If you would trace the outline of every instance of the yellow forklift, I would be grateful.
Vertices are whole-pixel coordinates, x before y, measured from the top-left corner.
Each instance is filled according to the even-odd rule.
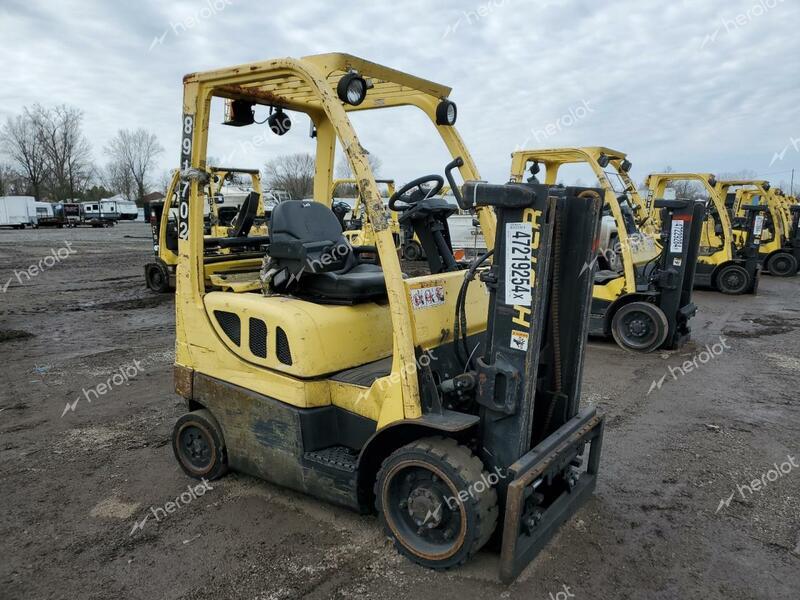
[[[520,182],[530,173],[529,182],[538,181],[544,167],[544,184],[553,185],[558,181],[559,170],[563,165],[583,163],[591,168],[604,195],[604,234],[595,259],[586,266],[585,273],[594,279],[590,326],[590,335],[614,338],[619,346],[629,351],[646,353],[660,348],[673,349],[682,346],[690,337],[689,321],[697,311],[692,299],[692,290],[701,234],[703,208],[687,201],[658,199],[652,203],[661,216],[657,223],[649,218],[643,201],[629,175],[631,164],[624,153],[604,147],[575,147],[567,148],[516,151],[512,155],[511,181]]]
[[[486,239],[497,244],[466,270],[457,264],[447,243],[446,216],[453,205],[422,189],[441,188],[443,177],[437,173],[416,179],[417,188],[395,191],[389,205],[418,227],[417,236],[436,250],[428,257],[429,275],[404,278],[383,199],[348,112],[411,106],[426,114],[454,159],[443,170],[455,191],[455,169],[466,182],[478,181],[478,172],[454,125],[458,111],[447,87],[346,54],[283,58],[188,75],[184,78],[181,177],[188,184],[181,196],[177,292],[175,387],[189,409],[175,424],[171,444],[181,468],[192,477],[214,479],[233,469],[364,512],[376,512],[399,552],[423,566],[442,570],[462,563],[494,537],[499,545],[501,579],[511,582],[593,491],[599,466],[604,418],[593,408],[579,408],[591,284],[577,274],[593,252],[600,210],[597,190],[467,183],[461,204],[476,212]],[[206,157],[212,100],[226,100],[236,125],[252,125],[255,105],[310,116],[315,130],[316,154],[313,201],[281,202],[273,212],[259,258],[234,286],[219,287],[224,268],[211,277],[205,276],[202,190],[210,176]],[[359,184],[381,266],[360,261],[361,249],[348,244],[330,205],[331,172],[338,144]]]
[[[759,255],[764,271],[774,276],[785,277],[796,276],[800,263],[800,245],[792,237],[791,222],[776,191],[766,180],[725,180],[718,183],[726,198],[726,206],[729,210],[739,246],[744,243],[748,234],[747,228],[748,220],[747,213],[754,207],[763,207],[763,230],[760,236]]]
[[[761,267],[758,255],[762,219],[758,218],[758,210],[746,210],[747,218],[743,228],[747,233],[737,247],[731,220],[725,205],[725,195],[718,189],[716,176],[709,173],[673,173],[651,173],[645,181],[648,188],[647,205],[652,206],[656,198],[664,198],[668,187],[677,182],[693,182],[700,185],[707,195],[706,210],[694,283],[696,285],[710,287],[723,293],[732,295],[757,293]],[[655,223],[659,223],[659,214],[657,210],[651,217]]]
[[[220,260],[214,255],[230,253],[234,247],[240,258],[243,251],[252,251],[252,244],[241,242],[251,236],[263,236],[267,230],[260,199],[260,175],[258,170],[234,168],[209,167],[210,177],[203,190],[204,204],[204,235],[206,270],[209,276],[215,272],[214,263]],[[163,201],[151,203],[148,208],[153,244],[154,260],[145,265],[145,282],[151,290],[158,293],[167,293],[175,289],[178,254],[180,195],[187,185],[181,183],[180,173],[177,169],[172,175]],[[231,211],[220,210],[225,200],[220,192],[224,182],[234,174],[250,176],[251,182],[251,191],[240,205]]]
[[[332,209],[342,225],[345,237],[353,246],[375,246],[374,233],[365,216],[366,211],[357,182],[354,178],[340,178],[334,180],[331,187]],[[352,206],[342,200],[337,206],[337,191],[342,187],[351,189],[355,194]],[[388,198],[395,194],[396,188],[394,180],[390,179],[376,179],[376,183],[380,186],[384,186],[385,197]],[[400,228],[396,213],[392,213],[390,227],[396,241],[395,245],[399,248],[400,244]],[[350,219],[346,219],[348,212],[351,216]]]

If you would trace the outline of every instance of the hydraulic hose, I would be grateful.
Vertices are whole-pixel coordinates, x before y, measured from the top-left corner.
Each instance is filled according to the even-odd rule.
[[[463,367],[467,368],[471,360],[472,352],[469,348],[467,340],[467,329],[466,300],[468,288],[470,283],[474,278],[478,268],[494,254],[494,250],[491,250],[478,257],[472,262],[467,270],[456,300],[453,339],[453,344],[455,353],[457,358]]]

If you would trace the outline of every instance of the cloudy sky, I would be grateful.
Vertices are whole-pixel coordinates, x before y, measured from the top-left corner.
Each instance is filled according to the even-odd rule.
[[[796,0],[615,1],[565,0],[375,0],[368,2],[302,0],[281,3],[250,0],[111,1],[105,0],[0,0],[0,56],[4,68],[0,96],[0,121],[33,103],[76,105],[85,112],[85,130],[99,165],[105,162],[103,147],[120,128],[146,127],[157,134],[166,151],[160,158],[160,170],[177,166],[183,74],[275,57],[342,51],[452,86],[459,109],[458,125],[485,179],[499,182],[507,180],[512,149],[522,146],[606,145],[629,153],[637,180],[668,165],[677,170],[724,172],[750,170],[775,182],[788,181],[792,169],[797,167],[796,188],[800,186],[800,6]],[[403,180],[441,170],[448,158],[433,129],[410,108],[355,115],[354,122],[365,146],[382,160],[381,174]],[[283,138],[264,136],[260,146],[247,152],[241,144],[254,134],[214,127],[210,155],[229,157],[240,166],[260,166],[272,156],[310,149],[306,123],[298,118],[292,132]]]

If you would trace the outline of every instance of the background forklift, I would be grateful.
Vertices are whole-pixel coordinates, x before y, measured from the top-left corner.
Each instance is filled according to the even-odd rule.
[[[730,218],[725,206],[725,196],[718,190],[716,177],[709,173],[654,173],[647,176],[646,183],[649,189],[647,203],[652,206],[654,198],[665,198],[668,186],[677,182],[697,182],[707,194],[706,207],[694,284],[709,287],[726,294],[756,294],[761,270],[758,255],[758,247],[760,240],[760,222],[757,209],[747,211],[743,228],[747,233],[741,245],[737,247]],[[651,217],[657,223],[661,220],[657,210]]]
[[[623,153],[603,147],[520,150],[512,154],[511,181],[521,182],[530,166],[530,181],[538,179],[542,165],[545,169],[544,182],[550,186],[557,181],[559,168],[566,164],[585,163],[593,170],[604,193],[604,214],[606,219],[613,220],[613,234],[606,236],[609,244],[604,248],[597,248],[599,254],[584,268],[595,273],[590,328],[590,335],[612,337],[621,347],[634,352],[650,352],[659,348],[674,349],[686,342],[690,336],[689,320],[697,311],[692,299],[692,288],[701,232],[703,207],[684,201],[656,200],[654,209],[664,214],[658,222],[648,219],[644,204],[628,174],[631,164]],[[612,176],[620,183],[612,185]]]
[[[386,211],[367,157],[348,116],[348,111],[413,106],[429,117],[453,157],[444,174],[453,183],[456,168],[464,180],[478,180],[477,170],[454,126],[457,111],[447,87],[347,55],[333,54],[294,59],[284,58],[189,75],[184,78],[182,176],[188,184],[182,197],[177,296],[175,384],[190,410],[176,422],[172,440],[174,454],[187,475],[214,479],[231,468],[365,512],[376,511],[400,553],[429,568],[450,568],[463,562],[496,534],[501,547],[501,579],[511,581],[595,488],[604,420],[594,409],[579,410],[579,402],[591,280],[578,272],[591,257],[600,210],[598,191],[530,186],[468,185],[462,204],[476,210],[486,240],[498,238],[492,263],[488,252],[467,271],[457,265],[447,244],[445,199],[399,190],[390,204],[419,226],[420,239],[433,241],[436,257],[428,257],[431,274],[404,279]],[[269,239],[263,241],[263,263],[250,271],[252,287],[221,288],[203,272],[202,188],[210,177],[205,161],[212,98],[238,102],[237,122],[253,123],[253,107],[258,103],[309,115],[317,132],[314,201],[283,202],[272,212]],[[359,249],[347,244],[330,204],[331,167],[338,143],[361,187],[381,266],[361,263]],[[441,174],[416,179],[420,187],[442,184]]]
[[[764,270],[774,276],[785,277],[796,276],[800,263],[800,245],[794,243],[790,236],[791,224],[787,218],[775,191],[766,180],[725,180],[718,183],[726,198],[726,205],[730,212],[737,242],[740,247],[744,244],[748,234],[747,228],[749,207],[754,206],[763,207],[763,229],[759,246],[759,256]]]
[[[259,194],[254,190],[260,190],[260,175],[258,170],[232,168],[210,167],[209,180],[203,191],[204,205],[204,235],[206,272],[209,276],[215,272],[214,263],[220,260],[213,255],[230,253],[230,247],[237,247],[239,251],[246,250],[248,246],[235,246],[231,239],[240,240],[251,235],[262,235],[266,233],[266,224],[263,216],[258,224],[259,212],[263,215]],[[186,186],[181,186],[180,173],[176,170],[171,177],[164,200],[150,204],[148,208],[155,260],[145,265],[145,280],[148,287],[156,293],[168,293],[176,288],[176,268],[178,263],[179,215],[180,206],[179,195],[181,189],[185,190]],[[229,217],[219,211],[223,203],[219,191],[224,181],[232,174],[245,174],[251,178],[253,192],[248,195],[240,206]],[[206,223],[205,213],[209,218]]]
[[[331,197],[334,204],[332,208],[343,226],[345,238],[354,246],[375,246],[374,232],[365,216],[366,210],[357,182],[354,178],[340,178],[333,181],[331,187]],[[345,206],[336,206],[337,193],[341,188],[349,188],[354,194],[352,207],[343,201],[342,204],[348,207],[345,213]],[[377,184],[385,186],[386,198],[392,197],[396,190],[394,179],[376,179]],[[396,247],[400,248],[400,228],[397,218],[396,213],[392,213],[390,227],[396,241]],[[346,219],[347,211],[351,215],[350,219]]]

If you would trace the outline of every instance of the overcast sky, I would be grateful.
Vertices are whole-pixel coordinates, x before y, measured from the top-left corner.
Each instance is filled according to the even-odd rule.
[[[800,3],[795,0],[615,1],[553,0],[369,1],[295,0],[289,3],[240,0],[135,1],[0,0],[0,56],[4,70],[0,90],[0,120],[21,111],[25,105],[68,103],[85,111],[85,129],[98,164],[105,163],[103,147],[118,129],[142,127],[155,131],[164,147],[159,169],[178,166],[182,76],[187,73],[271,58],[338,51],[347,52],[451,86],[459,109],[459,128],[485,179],[500,182],[508,178],[511,151],[518,147],[605,145],[629,153],[636,181],[670,164],[675,170],[729,172],[747,169],[776,182],[789,180],[791,168],[797,168],[796,189],[800,185]],[[353,119],[364,145],[382,160],[381,174],[401,180],[441,171],[448,158],[434,130],[411,110],[359,114]],[[243,166],[260,166],[273,155],[310,149],[306,123],[298,118],[292,132],[283,138],[263,136],[264,142],[249,152],[242,144],[254,134],[215,126],[210,152]]]

